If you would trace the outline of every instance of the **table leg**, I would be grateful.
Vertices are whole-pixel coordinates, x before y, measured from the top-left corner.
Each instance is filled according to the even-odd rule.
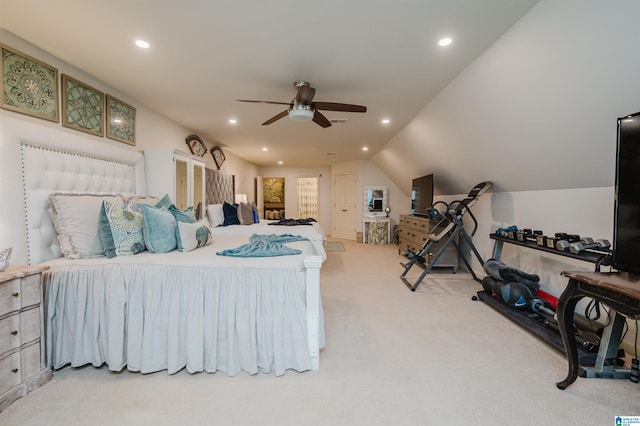
[[[564,390],[577,379],[580,367],[578,357],[577,346],[574,332],[573,331],[573,318],[575,309],[577,302],[584,296],[575,293],[578,285],[573,279],[569,279],[569,283],[558,300],[557,309],[558,324],[565,349],[565,351],[569,365],[568,373],[565,379],[555,384],[559,389]]]

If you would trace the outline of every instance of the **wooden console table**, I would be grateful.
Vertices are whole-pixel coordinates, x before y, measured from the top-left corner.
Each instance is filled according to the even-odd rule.
[[[561,274],[569,278],[569,282],[566,288],[558,300],[557,311],[560,331],[569,364],[569,369],[567,377],[555,385],[560,389],[565,389],[576,380],[580,372],[580,367],[575,336],[573,332],[573,316],[576,304],[584,297],[589,297],[610,307],[609,318],[612,322],[604,331],[597,356],[595,366],[591,368],[582,367],[586,377],[619,378],[629,378],[629,370],[619,369],[614,365],[607,365],[606,360],[616,358],[625,320],[624,315],[636,319],[640,319],[640,275],[632,275],[627,273],[571,272],[565,271]]]

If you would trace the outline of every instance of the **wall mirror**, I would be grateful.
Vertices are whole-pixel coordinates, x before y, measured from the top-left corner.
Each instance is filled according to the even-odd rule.
[[[364,216],[386,216],[385,208],[387,207],[387,187],[383,186],[368,186],[364,188],[364,198],[363,202],[364,210]]]

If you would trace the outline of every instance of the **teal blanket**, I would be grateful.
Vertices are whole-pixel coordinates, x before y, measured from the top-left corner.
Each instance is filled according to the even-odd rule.
[[[236,257],[268,257],[300,254],[301,250],[290,248],[283,244],[290,242],[308,240],[308,239],[300,236],[288,234],[270,234],[268,235],[254,234],[249,237],[249,243],[233,249],[229,249],[218,252],[216,255]]]

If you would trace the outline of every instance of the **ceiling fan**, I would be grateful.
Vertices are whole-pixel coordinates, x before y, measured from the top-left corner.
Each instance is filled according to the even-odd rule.
[[[236,100],[240,102],[262,103],[284,105],[288,105],[288,109],[272,117],[261,125],[268,125],[288,115],[291,120],[298,121],[307,121],[312,120],[323,128],[331,127],[331,122],[318,110],[348,112],[356,112],[363,113],[367,111],[366,106],[339,103],[325,102],[313,102],[313,98],[315,94],[315,89],[306,81],[300,80],[293,83],[297,90],[296,96],[289,102],[264,101],[254,100]]]

